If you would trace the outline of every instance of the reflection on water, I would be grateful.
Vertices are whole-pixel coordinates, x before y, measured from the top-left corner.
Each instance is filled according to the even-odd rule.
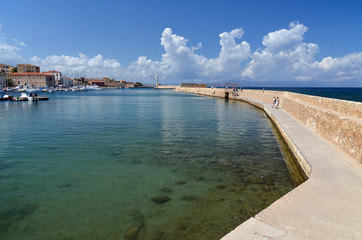
[[[94,93],[57,93],[49,96],[51,101],[36,104],[22,103],[1,103],[0,148],[0,234],[3,239],[218,239],[292,189],[293,183],[291,179],[282,154],[271,123],[264,113],[245,103],[190,95],[168,91],[140,90],[111,90]],[[301,179],[293,181],[298,185]]]

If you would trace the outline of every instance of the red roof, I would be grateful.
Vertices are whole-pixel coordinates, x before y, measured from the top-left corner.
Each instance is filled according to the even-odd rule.
[[[54,71],[46,71],[46,73],[61,73],[61,72],[53,70]]]

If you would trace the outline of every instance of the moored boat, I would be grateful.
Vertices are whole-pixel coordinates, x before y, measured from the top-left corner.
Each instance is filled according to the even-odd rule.
[[[87,85],[86,90],[95,91],[99,91],[104,90],[102,88],[96,85],[90,85],[92,86],[88,86]]]

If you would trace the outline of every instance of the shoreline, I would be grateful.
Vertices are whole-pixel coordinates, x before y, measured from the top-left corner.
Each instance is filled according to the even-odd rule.
[[[311,109],[305,112],[305,108],[314,108],[299,101],[293,101],[287,98],[291,96],[302,98],[301,94],[274,92],[266,95],[263,90],[252,90],[232,91],[232,89],[205,89],[177,88],[176,91],[202,95],[233,99],[247,102],[265,111],[275,124],[308,177],[306,181],[253,217],[244,222],[221,239],[224,240],[249,239],[335,239],[357,239],[362,238],[362,207],[360,203],[362,196],[362,168],[359,151],[349,152],[345,149],[337,148],[336,144],[326,140],[326,137],[319,133],[317,119],[314,124],[305,124],[302,119],[295,118],[296,106],[302,111],[303,117],[322,112],[321,118],[326,111],[331,117],[331,122],[338,121],[338,117],[349,122],[355,121],[356,127],[361,126],[361,117],[360,113],[362,104],[340,100],[332,100],[332,104],[326,105],[337,109],[322,109],[319,105],[317,113]],[[272,95],[285,97],[281,102],[281,109],[272,108],[270,101]],[[351,132],[350,125],[339,125]],[[361,144],[357,138],[356,146],[361,148]],[[321,102],[320,97],[312,97],[318,98],[319,104],[326,104]],[[342,102],[338,106],[334,106],[337,101]],[[306,100],[310,101],[314,100],[307,97]],[[340,131],[334,127],[333,131]],[[323,124],[327,121],[322,119]],[[346,138],[350,137],[347,132]],[[326,99],[327,103],[331,99]]]

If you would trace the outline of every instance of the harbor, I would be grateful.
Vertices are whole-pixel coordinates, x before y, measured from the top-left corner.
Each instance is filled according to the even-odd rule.
[[[302,240],[362,240],[362,31],[358,31],[362,22],[362,1],[235,1],[66,1],[42,1],[4,3],[0,21],[0,240]]]
[[[113,239],[152,239],[161,236],[166,239],[220,239],[238,225],[256,214],[303,182],[303,178],[292,178],[284,157],[288,148],[280,148],[275,129],[264,113],[246,103],[238,102],[227,102],[223,99],[208,98],[166,90],[140,89],[136,90],[114,89],[116,90],[44,93],[44,96],[51,96],[49,101],[39,104],[1,102],[1,152],[0,175],[7,184],[1,185],[1,205],[0,218],[2,238],[32,239],[50,239],[55,233],[62,238]]]
[[[221,89],[215,91],[210,89],[178,88],[177,91],[187,92],[209,96],[217,95],[222,98],[229,97],[233,99],[247,102],[266,112],[276,125],[295,156],[300,166],[308,177],[308,180],[272,204],[264,210],[249,219],[221,239],[228,240],[241,239],[254,240],[262,238],[279,239],[362,239],[362,233],[360,200],[362,196],[362,174],[361,115],[362,103],[322,98],[283,92],[269,92],[261,90],[243,90],[231,95],[229,90]],[[352,145],[327,140],[329,135],[335,132],[348,134],[344,138],[352,140]],[[272,108],[272,96],[284,96],[280,109]],[[343,121],[352,121],[348,124],[337,124],[333,131],[328,132],[328,124],[334,123],[339,118]],[[317,99],[314,104],[318,103],[318,114],[310,110],[306,112],[302,108],[313,108],[313,99]],[[328,115],[334,114],[333,121],[325,118],[320,112],[328,112]],[[323,128],[324,132],[318,129],[318,121],[324,121]],[[297,120],[295,116],[296,112],[303,112],[303,115],[298,115],[301,119]],[[302,104],[301,100],[309,102],[308,106]],[[334,108],[333,112],[329,110],[322,110],[321,105],[325,109]],[[292,98],[300,100],[293,104]],[[302,118],[306,119],[303,125]],[[313,117],[314,123],[310,124]],[[346,139],[340,142],[346,143]]]

